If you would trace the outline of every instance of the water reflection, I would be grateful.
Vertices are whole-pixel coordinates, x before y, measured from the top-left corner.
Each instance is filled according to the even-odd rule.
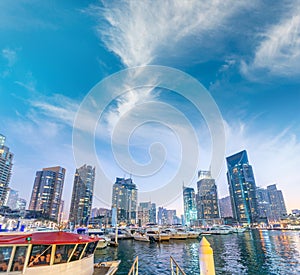
[[[216,274],[229,275],[234,274],[265,275],[300,274],[300,239],[299,232],[285,231],[262,231],[254,230],[240,234],[236,234],[217,236],[208,236],[206,237],[214,251]],[[188,275],[199,274],[199,261],[198,263],[199,240],[172,241],[163,243],[155,243],[151,244],[129,240],[125,240],[120,242],[119,248],[108,248],[98,251],[95,256],[95,261],[121,259],[121,263],[120,268],[117,274],[127,274],[136,256],[139,255],[139,274],[170,274],[170,265],[169,258],[171,254]]]

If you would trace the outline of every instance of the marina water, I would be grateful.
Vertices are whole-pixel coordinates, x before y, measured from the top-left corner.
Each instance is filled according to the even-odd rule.
[[[239,275],[243,274],[256,275],[285,275],[300,274],[300,231],[266,231],[253,230],[241,234],[219,235],[211,235],[206,237],[214,251],[214,255],[216,274],[234,274]],[[97,251],[95,255],[95,262],[120,259],[121,263],[117,275],[127,274],[136,256],[139,256],[139,274],[170,274],[170,255],[174,258],[188,275],[200,275],[198,258],[199,240],[191,240],[170,240],[169,242],[155,243],[148,243],[131,240],[120,240],[119,247],[109,247],[105,249]]]

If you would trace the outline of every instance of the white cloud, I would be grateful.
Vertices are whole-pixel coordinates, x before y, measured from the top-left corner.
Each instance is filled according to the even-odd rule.
[[[15,63],[17,59],[17,55],[16,51],[9,48],[5,48],[3,49],[2,50],[2,54],[3,58],[5,58],[6,59],[8,64],[6,64],[10,67],[12,67]]]
[[[33,107],[41,113],[56,120],[56,122],[64,123],[72,127],[75,116],[78,109],[79,105],[76,101],[69,98],[60,94],[55,94],[50,97],[43,96],[38,99],[29,100],[32,107]]]
[[[247,77],[257,77],[257,71],[266,70],[272,75],[283,76],[299,76],[300,68],[300,17],[299,13],[300,9],[299,1],[292,7],[292,11],[289,10],[286,16],[276,25],[271,26],[266,32],[262,34],[263,39],[257,48],[255,54],[253,61],[247,64],[244,60],[241,65],[241,70]]]
[[[181,52],[175,44],[190,36],[197,36],[197,39],[206,32],[213,30],[225,23],[228,18],[241,8],[250,6],[251,4],[231,0],[225,2],[220,0],[208,1],[203,1],[193,0],[185,1],[177,0],[173,1],[169,1],[136,1],[110,2],[103,2],[104,8],[93,5],[89,7],[88,12],[101,18],[104,16],[106,24],[99,20],[97,30],[101,39],[109,50],[113,52],[120,57],[124,65],[128,67],[151,64],[158,58],[164,56],[158,56],[163,52],[164,54],[172,52],[177,55]]]

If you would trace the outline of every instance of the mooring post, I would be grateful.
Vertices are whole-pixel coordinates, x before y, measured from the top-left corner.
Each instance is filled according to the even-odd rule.
[[[210,244],[204,236],[200,242],[199,253],[199,259],[200,275],[215,275],[215,271],[213,254],[213,250],[210,246]]]

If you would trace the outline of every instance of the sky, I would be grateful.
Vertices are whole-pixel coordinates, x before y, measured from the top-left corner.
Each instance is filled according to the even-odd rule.
[[[141,193],[140,200],[149,200],[169,209],[176,208],[180,215],[183,205],[180,189],[182,185],[196,187],[197,171],[216,166],[213,157],[215,151],[220,164],[214,173],[220,198],[228,195],[225,157],[246,149],[253,169],[257,185],[263,187],[275,183],[283,193],[288,211],[299,208],[300,176],[298,169],[300,158],[300,1],[185,1],[73,1],[1,0],[0,5],[0,133],[6,136],[6,144],[15,155],[10,187],[19,191],[20,196],[29,200],[36,172],[42,168],[60,165],[67,169],[63,196],[67,210],[70,203],[75,168],[85,163],[96,166],[94,206],[110,208],[111,189],[116,177],[132,177]],[[193,79],[201,86],[193,98],[187,79]],[[176,90],[183,83],[183,91]],[[141,78],[142,86],[137,85]]]

